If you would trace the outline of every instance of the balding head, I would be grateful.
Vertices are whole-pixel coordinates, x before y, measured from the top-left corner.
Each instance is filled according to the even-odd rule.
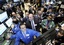
[[[12,12],[13,16],[15,13],[16,12]]]
[[[29,19],[30,21],[33,20],[34,16],[33,18],[33,14],[29,14]]]
[[[12,16],[16,16],[16,13],[14,12],[12,12]]]
[[[41,15],[42,13],[42,11],[40,10],[38,10],[38,14]]]

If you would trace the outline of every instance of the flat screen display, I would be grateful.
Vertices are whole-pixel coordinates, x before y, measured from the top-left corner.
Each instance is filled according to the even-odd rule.
[[[12,0],[15,2],[21,1],[19,0]]]
[[[8,28],[3,24],[4,23],[0,24],[0,35],[2,35],[2,33]]]
[[[0,22],[2,22],[8,18],[7,12],[4,12],[0,14]]]
[[[13,24],[12,19],[13,18],[10,18],[5,22],[8,27],[9,27]]]

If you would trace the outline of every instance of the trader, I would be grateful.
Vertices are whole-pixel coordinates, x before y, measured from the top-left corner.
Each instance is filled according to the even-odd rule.
[[[12,30],[13,34],[15,34],[19,31],[20,27],[19,29],[20,23],[15,17],[13,20],[13,23],[11,27],[12,28],[11,32]]]
[[[34,36],[39,37],[40,35],[40,33],[36,31],[31,29],[27,29],[25,25],[26,24],[20,24],[20,31],[14,35],[13,35],[9,38],[11,39],[15,38],[15,44],[13,45],[19,45],[21,40],[22,41],[23,41],[25,45],[28,45],[34,38]]]

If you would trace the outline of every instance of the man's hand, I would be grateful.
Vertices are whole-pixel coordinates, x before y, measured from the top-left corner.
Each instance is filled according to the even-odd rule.
[[[6,38],[6,40],[9,40],[10,38],[9,34]]]
[[[12,23],[11,28],[14,28],[14,24],[13,25]]]
[[[58,36],[64,36],[59,32],[58,32]]]
[[[11,33],[13,33],[12,29],[10,32]]]
[[[6,40],[9,40],[11,36],[9,34],[6,36]]]
[[[45,28],[46,29],[48,29],[47,25]]]

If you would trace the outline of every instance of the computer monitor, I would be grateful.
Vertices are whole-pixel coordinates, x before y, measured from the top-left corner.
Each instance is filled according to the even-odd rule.
[[[8,18],[7,12],[4,12],[0,14],[0,22],[2,22]]]
[[[7,28],[3,23],[1,24],[0,25],[0,35],[4,34],[3,33]]]
[[[12,19],[13,18],[10,18],[4,23],[9,27],[13,24]]]
[[[51,42],[55,39],[56,35],[56,30],[54,29],[52,29],[48,31],[44,33],[44,34],[37,38],[32,41],[32,45],[46,45],[51,44]]]
[[[19,0],[12,0],[15,2],[21,1]]]

